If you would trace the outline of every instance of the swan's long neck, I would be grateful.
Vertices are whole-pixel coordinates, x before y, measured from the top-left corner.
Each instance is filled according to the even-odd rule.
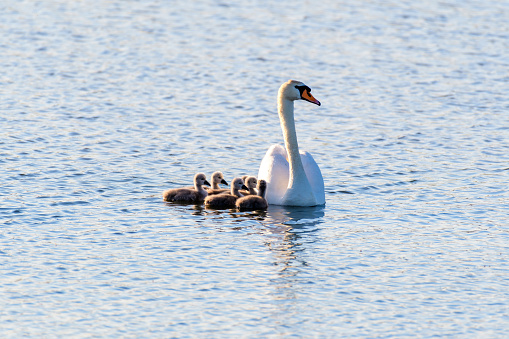
[[[288,154],[290,169],[290,175],[288,188],[292,188],[295,183],[303,182],[308,180],[304,170],[299,151],[294,118],[294,102],[279,95],[278,102],[278,111],[286,149]]]
[[[212,189],[219,189],[220,188],[219,184],[215,181],[213,181],[213,184]]]

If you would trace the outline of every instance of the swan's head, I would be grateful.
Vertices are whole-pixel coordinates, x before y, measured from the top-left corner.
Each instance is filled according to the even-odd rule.
[[[222,184],[228,185],[228,184],[225,180],[223,175],[222,172],[218,171],[217,171],[213,173],[211,178],[213,183]]]
[[[232,182],[232,187],[237,190],[243,189],[247,190],[248,188],[245,186],[243,181],[242,178],[235,178]]]
[[[255,188],[257,185],[258,180],[255,178],[257,177],[249,176],[248,177],[244,179],[245,186],[247,186],[249,190],[249,188]]]
[[[319,106],[322,104],[311,95],[311,90],[308,86],[303,83],[299,81],[293,80],[289,80],[280,87],[279,91],[279,95],[289,100],[295,101],[296,100],[304,100],[315,104]]]
[[[199,186],[206,185],[211,186],[209,182],[206,179],[206,178],[205,174],[201,173],[197,173],[194,178],[194,180],[195,186]]]

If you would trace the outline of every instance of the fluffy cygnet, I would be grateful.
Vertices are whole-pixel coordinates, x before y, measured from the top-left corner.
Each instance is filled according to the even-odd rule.
[[[258,193],[255,189],[257,186],[258,181],[256,177],[252,176],[248,176],[242,180],[244,180],[245,187],[246,186],[248,189],[248,191],[241,191],[241,194],[246,195],[257,195]]]
[[[219,171],[217,171],[213,173],[211,178],[212,184],[212,188],[214,189],[218,189],[220,188],[219,184],[223,184],[228,186],[228,184],[224,178],[223,173]]]
[[[227,189],[220,188],[219,184],[223,184],[228,185],[228,184],[225,180],[223,175],[221,171],[217,171],[212,174],[211,180],[212,182],[212,187],[206,189],[208,194],[211,195],[223,193],[228,192],[231,190]]]
[[[250,195],[242,197],[236,200],[236,206],[240,211],[255,210],[264,210],[268,208],[268,204],[265,198],[265,193],[267,188],[267,184],[265,180],[259,180],[257,185],[258,191],[258,195]]]
[[[231,190],[230,194],[219,194],[207,196],[205,200],[205,206],[209,208],[220,209],[227,209],[235,207],[235,203],[238,198],[244,196],[238,191],[241,189],[248,189],[243,183],[242,178],[235,178],[231,184]]]
[[[163,200],[168,202],[189,203],[189,204],[196,203],[201,203],[206,198],[208,194],[206,190],[201,186],[206,185],[210,185],[206,179],[205,174],[199,173],[194,176],[194,189],[186,188],[180,188],[170,189],[163,192]]]

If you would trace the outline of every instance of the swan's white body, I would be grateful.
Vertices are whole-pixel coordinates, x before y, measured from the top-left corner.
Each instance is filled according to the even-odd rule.
[[[273,145],[269,148],[260,165],[258,179],[264,179],[267,183],[266,199],[269,204],[292,206],[313,206],[325,204],[325,197],[323,177],[317,164],[309,152],[299,151],[294,119],[294,101],[301,99],[320,105],[319,101],[311,96],[309,87],[298,81],[290,80],[280,87],[278,95],[278,111],[286,149],[280,145]]]

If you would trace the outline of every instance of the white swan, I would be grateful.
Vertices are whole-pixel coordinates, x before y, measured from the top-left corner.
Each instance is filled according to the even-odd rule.
[[[311,95],[311,89],[300,81],[290,80],[280,87],[278,94],[278,111],[286,149],[279,145],[271,145],[261,162],[257,179],[264,179],[267,183],[266,201],[270,204],[292,206],[313,206],[325,204],[325,197],[323,177],[317,164],[308,152],[299,151],[294,119],[294,101],[303,99],[317,105],[321,103]]]

